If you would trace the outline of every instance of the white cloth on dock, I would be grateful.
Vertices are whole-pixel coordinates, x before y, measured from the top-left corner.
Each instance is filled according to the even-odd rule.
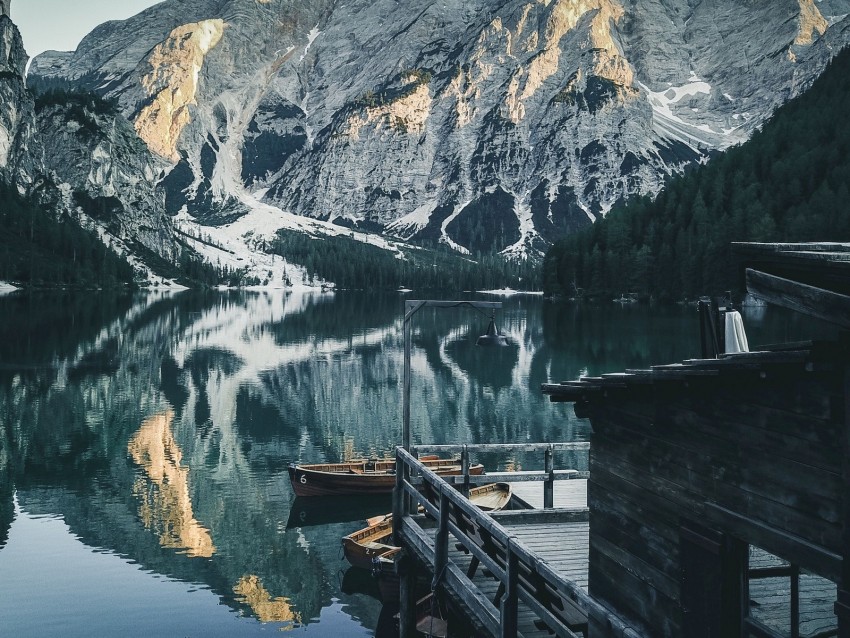
[[[749,352],[748,342],[741,315],[738,311],[726,311],[725,318],[725,352],[730,353]]]

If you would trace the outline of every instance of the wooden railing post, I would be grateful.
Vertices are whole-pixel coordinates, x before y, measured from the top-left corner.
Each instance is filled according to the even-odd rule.
[[[544,509],[549,509],[554,507],[554,473],[553,450],[551,446],[545,450],[544,457],[544,470],[547,475],[547,477],[544,482]]]
[[[440,488],[440,492],[438,518],[438,530],[435,543],[435,560],[432,584],[432,592],[438,586],[444,570],[448,561],[448,543],[450,512],[451,504],[445,489],[452,489],[443,484]]]
[[[395,484],[393,492],[392,506],[393,516],[393,542],[395,546],[400,547],[401,543],[400,533],[404,511],[403,505],[405,492],[403,484],[404,476],[404,471],[403,469],[406,465],[397,450],[396,454],[395,475]]]
[[[417,512],[418,504],[415,499],[414,495],[404,491],[407,497],[404,503],[405,509],[403,514],[408,515],[412,512]],[[406,470],[405,479],[409,481],[412,476],[419,474],[417,468],[413,473],[410,465],[405,464]],[[412,456],[418,460],[419,455],[417,450],[410,451]]]
[[[790,587],[790,634],[791,638],[800,638],[800,608],[799,585],[800,570],[799,566],[795,564],[791,564]]]
[[[465,497],[469,498],[469,491],[470,487],[469,478],[469,472],[470,464],[468,447],[464,445],[461,452],[461,461],[463,478],[462,493]]]
[[[501,604],[501,638],[516,638],[518,629],[518,558],[513,549],[514,539],[510,537],[506,545],[506,561],[505,592]]]

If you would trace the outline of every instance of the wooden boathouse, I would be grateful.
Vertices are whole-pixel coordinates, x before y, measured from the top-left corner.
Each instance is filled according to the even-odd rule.
[[[834,339],[761,347],[754,350],[544,385],[543,390],[555,402],[573,402],[577,416],[589,418],[592,427],[586,514],[574,508],[555,508],[531,514],[504,513],[501,520],[477,514],[457,492],[419,468],[413,455],[399,448],[396,497],[397,543],[403,547],[412,573],[424,567],[432,577],[433,589],[457,600],[479,635],[545,635],[601,637],[728,638],[850,638],[850,336],[841,333]],[[850,328],[850,246],[837,244],[735,245],[750,293],[841,326]],[[425,508],[438,524],[430,531],[411,515],[417,474],[439,492],[439,507]],[[402,635],[413,635],[405,608],[414,605],[413,579],[402,577]],[[496,592],[478,583],[482,565]]]

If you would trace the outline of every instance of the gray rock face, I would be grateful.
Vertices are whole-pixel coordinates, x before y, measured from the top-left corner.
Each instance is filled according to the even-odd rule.
[[[104,225],[111,235],[130,246],[139,246],[169,260],[176,261],[177,247],[170,220],[165,211],[164,196],[153,187],[165,163],[155,157],[138,137],[132,125],[120,114],[110,112],[106,107],[96,108],[89,100],[72,98],[60,103],[47,105],[37,111],[38,128],[41,132],[44,167],[57,182],[68,185],[67,205]]]
[[[175,166],[163,183],[171,212],[184,208],[197,217],[240,214],[245,189],[265,191],[264,201],[298,214],[375,228],[406,238],[432,239],[466,252],[498,250],[515,255],[539,252],[554,238],[589,223],[626,195],[655,193],[669,174],[745,139],[782,103],[806,89],[832,56],[848,42],[850,0],[710,0],[547,0],[318,0],[308,3],[291,0],[168,0],[127,21],[102,24],[72,53],[39,55],[30,69],[38,78],[68,78],[116,99],[148,147]]]
[[[95,222],[103,229],[105,241],[121,240],[131,252],[151,251],[166,259],[176,260],[178,245],[174,238],[170,220],[165,213],[164,198],[155,187],[158,176],[168,167],[167,162],[156,157],[138,137],[132,124],[120,113],[110,112],[106,105],[94,106],[97,99],[62,96],[44,101],[40,109],[25,83],[24,74],[28,60],[18,30],[7,16],[0,14],[0,181],[15,185],[21,193],[35,196],[57,213],[67,213],[85,225]]]
[[[22,191],[30,185],[37,170],[37,143],[34,123],[33,100],[26,88],[24,77],[28,57],[24,49],[18,29],[4,13],[0,12],[0,180],[17,185]]]

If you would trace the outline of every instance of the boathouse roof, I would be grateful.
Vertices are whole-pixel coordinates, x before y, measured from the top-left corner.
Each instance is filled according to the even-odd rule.
[[[791,374],[836,369],[846,361],[850,338],[837,341],[809,341],[766,346],[757,351],[721,355],[717,358],[707,359],[690,359],[677,363],[653,366],[647,369],[628,369],[624,372],[611,373],[598,376],[587,376],[574,380],[543,384],[542,391],[550,397],[553,402],[580,402],[590,400],[609,390],[628,388],[638,386],[647,388],[667,384],[680,384],[704,379],[749,373],[765,379],[775,374]]]

